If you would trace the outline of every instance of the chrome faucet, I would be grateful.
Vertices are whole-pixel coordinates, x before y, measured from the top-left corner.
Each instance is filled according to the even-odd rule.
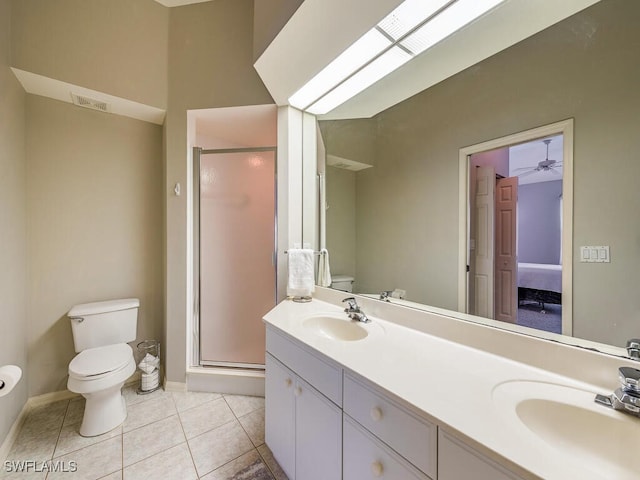
[[[379,299],[383,301],[390,302],[389,296],[390,297],[392,293],[392,291],[387,290],[389,291],[382,291],[379,296]]]
[[[627,345],[626,347],[629,357],[630,357],[635,360],[640,360],[640,339],[636,338],[627,341]]]
[[[356,299],[353,297],[348,297],[344,299],[343,298],[342,302],[348,302],[348,307],[344,309],[345,312],[351,320],[355,320],[364,323],[368,323],[371,321],[361,309],[358,305]]]
[[[619,379],[622,387],[617,388],[612,395],[608,396],[597,394],[595,400],[596,402],[615,409],[640,417],[640,370],[629,367],[619,367]]]

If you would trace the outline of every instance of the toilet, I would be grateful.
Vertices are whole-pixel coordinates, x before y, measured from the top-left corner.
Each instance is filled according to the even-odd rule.
[[[68,370],[69,376],[67,386],[70,391],[81,394],[86,400],[84,415],[79,434],[86,437],[96,436],[107,432],[120,425],[126,419],[126,406],[121,390],[126,380],[135,372],[136,366],[132,349],[127,343],[136,339],[139,299],[130,298],[75,305],[67,314],[71,322],[75,350],[78,354],[70,362]]]
[[[332,280],[330,288],[347,292],[352,292],[353,288],[354,278],[353,276],[337,274],[338,275],[332,275]]]

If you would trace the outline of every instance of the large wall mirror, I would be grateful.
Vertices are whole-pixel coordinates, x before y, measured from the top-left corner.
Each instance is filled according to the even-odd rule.
[[[571,332],[574,337],[624,348],[627,339],[640,336],[640,117],[640,3],[635,0],[603,0],[594,5],[368,119],[323,120],[319,122],[326,153],[326,244],[330,253],[332,274],[353,277],[353,292],[376,295],[383,291],[403,292],[405,301],[459,311],[460,190],[460,151],[466,147],[569,119],[573,120],[573,190],[571,262]],[[534,139],[538,144],[533,162],[516,168],[526,168],[554,158],[561,139],[550,135]],[[563,193],[557,183],[543,186],[550,196],[545,201],[549,222],[559,223]],[[609,246],[609,262],[583,262],[580,246]],[[530,228],[519,233],[530,247],[540,246]],[[554,260],[526,261],[532,264],[561,263],[556,251]],[[545,309],[554,302],[537,305],[534,298],[534,308]],[[544,141],[550,139],[548,159]]]

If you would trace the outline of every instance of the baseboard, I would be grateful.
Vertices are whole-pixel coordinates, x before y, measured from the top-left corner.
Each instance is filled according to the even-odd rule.
[[[168,381],[165,376],[163,386],[165,391],[168,392],[187,392],[187,385],[186,383],[178,382],[174,382]]]
[[[75,398],[81,396],[78,394],[67,390],[52,392],[32,397],[29,398],[27,402],[30,408],[33,408],[52,403],[59,401]]]
[[[188,391],[194,391],[259,396],[264,396],[265,392],[265,373],[261,370],[249,370],[209,367],[193,367],[187,370],[187,387]]]
[[[21,411],[11,427],[9,431],[4,440],[0,446],[0,460],[4,463],[8,456],[12,447],[16,440],[23,424],[31,408],[28,400],[24,405]]]

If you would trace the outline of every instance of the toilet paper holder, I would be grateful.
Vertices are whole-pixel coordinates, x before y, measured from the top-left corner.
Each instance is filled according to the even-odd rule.
[[[2,397],[9,394],[19,382],[22,376],[22,371],[19,366],[13,365],[5,365],[0,367],[0,397]]]

